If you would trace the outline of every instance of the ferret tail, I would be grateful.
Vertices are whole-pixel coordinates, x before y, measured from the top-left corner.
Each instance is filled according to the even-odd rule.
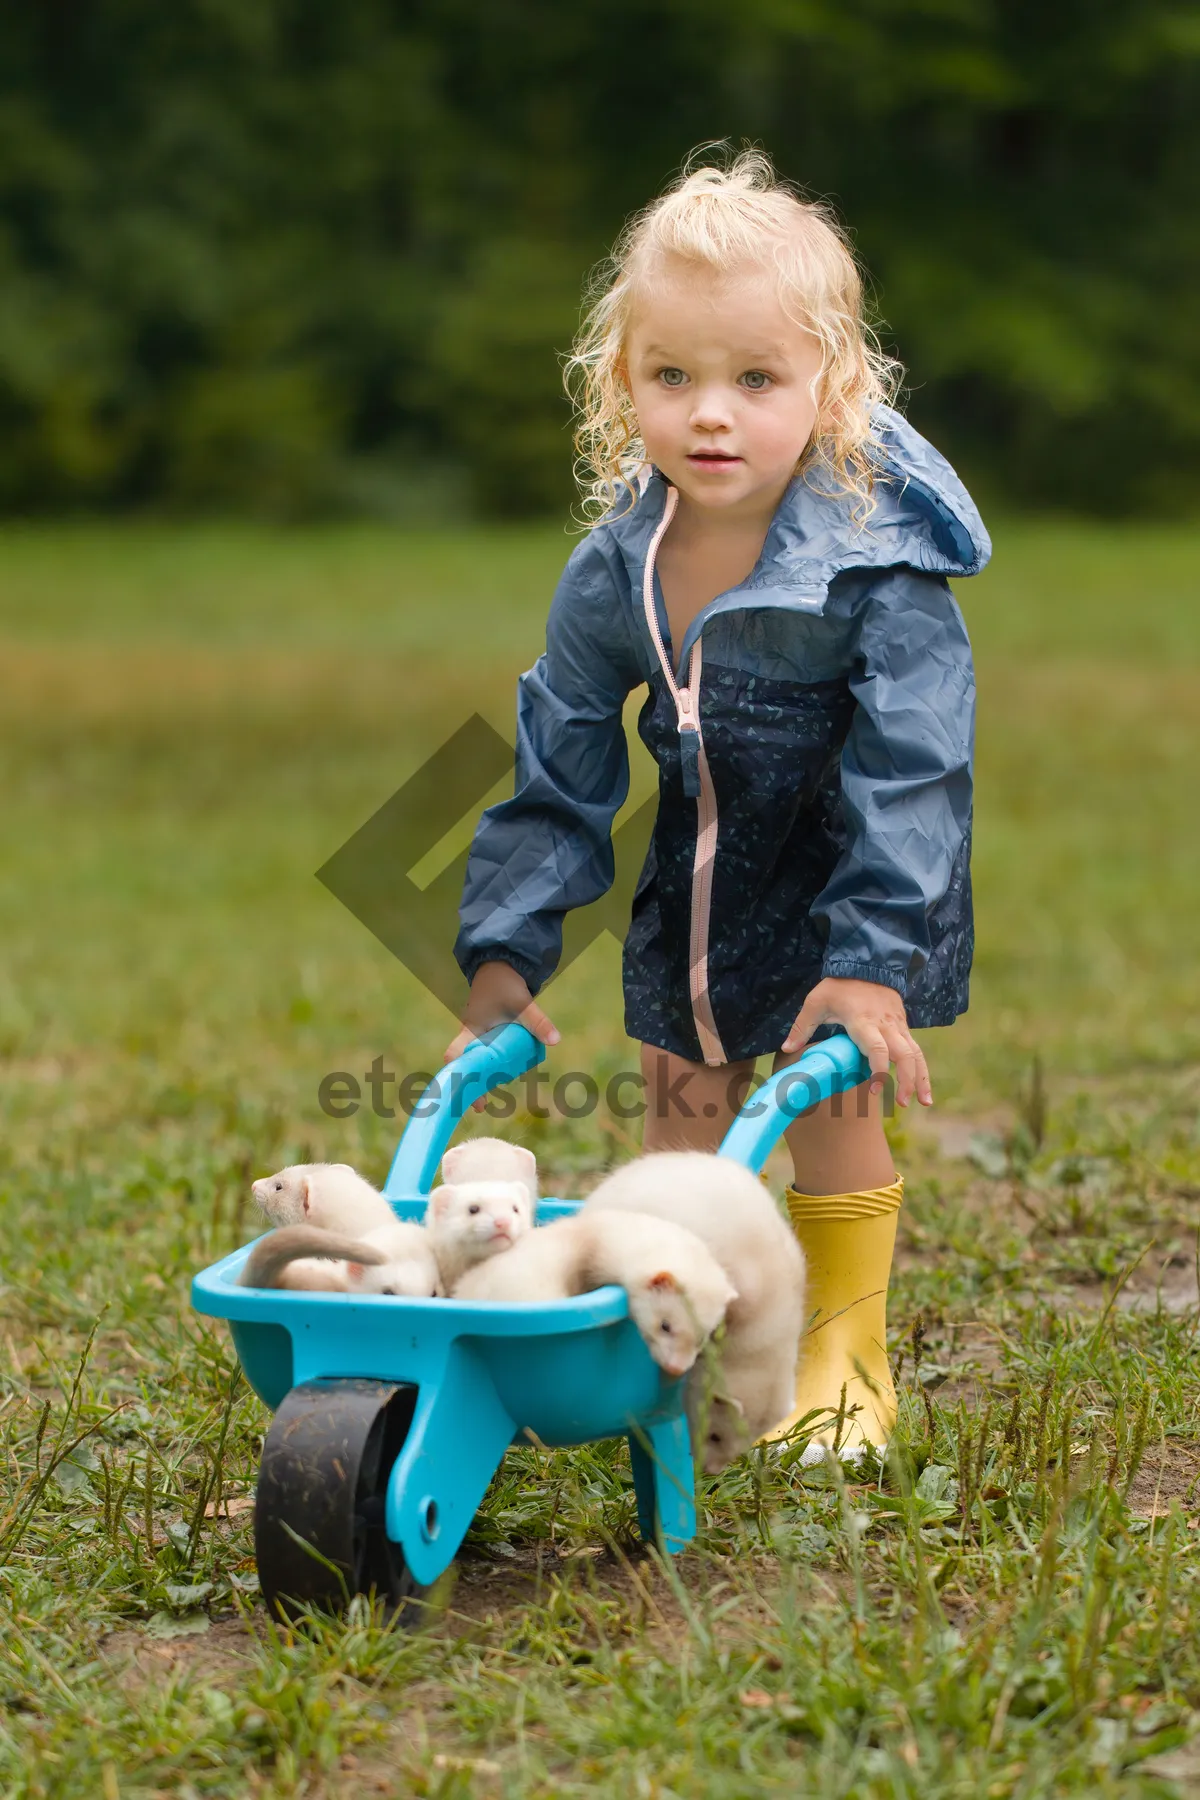
[[[277,1288],[282,1271],[295,1260],[308,1257],[350,1261],[375,1266],[385,1263],[388,1259],[378,1248],[361,1241],[311,1225],[299,1224],[281,1228],[268,1234],[256,1243],[243,1268],[240,1284],[248,1287]]]

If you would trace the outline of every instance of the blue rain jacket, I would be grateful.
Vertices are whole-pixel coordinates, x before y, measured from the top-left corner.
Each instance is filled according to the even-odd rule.
[[[867,527],[855,527],[847,498],[816,478],[797,476],[783,495],[752,574],[705,606],[673,648],[653,557],[677,495],[656,469],[631,508],[603,520],[572,552],[550,608],[545,652],[519,680],[514,796],[484,811],[468,856],[455,956],[468,980],[486,959],[512,963],[536,994],[560,958],[563,913],[603,896],[616,876],[610,834],[630,781],[621,707],[633,688],[648,687],[637,730],[659,766],[659,808],[624,947],[625,1026],[629,1036],[710,1065],[777,1050],[810,990],[823,975],[873,980],[901,994],[912,1027],[949,1024],[966,1008],[974,936],[969,872],[975,689],[968,633],[946,578],[976,573],[990,558],[990,540],[972,500],[946,460],[898,414],[882,408],[877,418],[886,455]]]

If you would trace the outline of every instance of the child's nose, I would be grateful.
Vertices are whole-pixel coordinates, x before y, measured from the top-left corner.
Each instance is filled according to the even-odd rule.
[[[728,396],[718,387],[701,387],[697,392],[692,411],[692,422],[694,429],[713,430],[728,428],[732,421]]]

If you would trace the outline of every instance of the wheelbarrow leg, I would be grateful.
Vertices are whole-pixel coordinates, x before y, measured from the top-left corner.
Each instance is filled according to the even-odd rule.
[[[405,1563],[416,1580],[428,1586],[448,1567],[461,1543],[517,1427],[501,1403],[484,1362],[468,1344],[455,1340],[449,1347],[444,1366],[421,1384],[412,1423],[402,1451],[391,1470],[387,1493],[386,1524],[388,1538],[402,1547]]]
[[[672,1419],[629,1432],[629,1444],[641,1536],[646,1543],[656,1542],[661,1532],[662,1545],[671,1555],[679,1552],[696,1536],[693,1465],[687,1417],[681,1414]]]

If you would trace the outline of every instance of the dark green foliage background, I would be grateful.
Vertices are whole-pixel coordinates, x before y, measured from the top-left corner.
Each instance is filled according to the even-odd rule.
[[[854,230],[894,344],[910,368],[910,414],[989,492],[1018,502],[1103,512],[1187,510],[1200,457],[1200,353],[1192,315],[1200,261],[1200,9],[1159,0],[743,0],[605,0],[352,0],[43,0],[0,10],[0,507],[6,510],[162,504],[295,515],[337,509],[416,515],[473,505],[504,514],[559,509],[569,493],[569,447],[556,358],[572,338],[583,273],[696,142],[725,135],[762,142],[788,176],[833,199]]]

